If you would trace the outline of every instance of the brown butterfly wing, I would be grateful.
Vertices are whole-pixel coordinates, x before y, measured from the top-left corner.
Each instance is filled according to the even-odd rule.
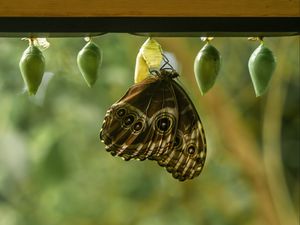
[[[182,181],[187,179],[191,179],[199,175],[204,165],[205,160],[206,156],[206,141],[204,132],[202,124],[198,114],[192,102],[186,93],[180,85],[173,80],[171,81],[172,85],[176,98],[179,113],[178,120],[177,130],[176,135],[174,141],[173,148],[164,155],[157,160],[160,166],[166,167],[168,172],[172,173],[173,177]]]
[[[165,151],[171,148],[176,131],[176,127],[178,119],[178,114],[177,110],[173,110],[177,108],[176,102],[171,84],[165,80],[162,80],[155,76],[151,76],[143,81],[131,87],[124,96],[107,111],[100,134],[100,137],[106,145],[106,149],[113,155],[121,156],[126,160],[133,158],[143,160],[147,158],[154,158],[165,153]]]
[[[168,72],[164,71],[167,77],[157,76],[150,76],[143,81],[131,87],[124,96],[107,111],[102,128],[100,133],[100,137],[106,145],[106,149],[113,155],[121,156],[126,160],[133,158],[142,160],[147,159],[155,160],[177,179],[182,181],[187,179],[191,179],[199,175],[204,165],[206,154],[206,142],[203,128],[197,112],[192,102],[182,87],[173,80],[171,74],[169,77]]]

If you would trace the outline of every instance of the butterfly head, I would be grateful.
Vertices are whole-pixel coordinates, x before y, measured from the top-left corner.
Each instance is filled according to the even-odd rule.
[[[164,80],[168,79],[170,80],[175,78],[179,76],[179,74],[177,72],[170,63],[169,59],[163,54],[163,63],[164,63],[160,68],[159,70],[155,69],[150,69],[150,74],[151,74],[158,77],[160,79]]]
[[[162,68],[159,70],[152,70],[149,72],[153,75],[158,77],[163,80],[168,79],[173,79],[179,76],[179,74],[173,69],[166,69]]]

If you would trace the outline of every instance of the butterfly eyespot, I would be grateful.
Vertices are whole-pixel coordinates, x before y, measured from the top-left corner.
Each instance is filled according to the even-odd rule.
[[[173,147],[177,147],[181,145],[181,138],[177,136],[176,136],[174,140],[174,142]]]
[[[195,147],[194,146],[190,146],[189,148],[188,146],[187,152],[190,154],[194,154],[195,152]]]
[[[129,126],[130,125],[134,122],[135,118],[133,115],[129,115],[125,117],[124,120],[124,124],[125,126]]]
[[[172,126],[172,122],[171,118],[164,116],[161,117],[156,120],[156,122],[155,126],[158,131],[162,133],[166,133],[170,130]]]
[[[170,118],[162,118],[158,120],[157,123],[157,128],[163,132],[166,132],[169,128],[171,123],[169,119]]]
[[[144,127],[144,121],[139,120],[137,121],[131,126],[131,131],[132,129],[133,134],[137,134],[141,132],[142,132],[142,131]]]
[[[154,130],[160,133],[161,134],[166,134],[170,132],[175,123],[175,116],[170,113],[164,112],[156,116],[154,124]]]
[[[116,114],[119,118],[123,117],[126,113],[126,110],[123,108],[121,108],[117,110]]]
[[[133,126],[134,131],[139,131],[143,128],[143,124],[140,120],[139,122],[136,122]]]

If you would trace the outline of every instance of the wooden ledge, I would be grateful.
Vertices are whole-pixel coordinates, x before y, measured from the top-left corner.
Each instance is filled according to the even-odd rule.
[[[79,0],[42,0],[38,1],[10,0],[4,0],[0,2],[0,15],[4,17],[6,16],[15,17],[242,17],[296,17],[300,16],[300,9],[299,0],[213,0],[139,0],[135,1],[131,0],[89,0],[85,1]]]
[[[300,22],[300,17],[207,17],[0,17],[0,37],[12,37],[37,36],[42,37],[89,36],[99,36],[103,34],[115,32],[120,33],[132,33],[137,35],[152,36],[184,36],[188,37],[211,36],[240,36],[244,37],[255,36],[281,36],[300,35],[300,30],[299,26]]]

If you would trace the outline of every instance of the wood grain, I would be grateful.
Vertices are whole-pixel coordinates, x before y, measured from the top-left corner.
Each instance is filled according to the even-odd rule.
[[[35,1],[13,0],[0,0],[0,17],[33,17],[119,17],[123,16],[142,17],[160,17],[164,16],[173,17],[257,17],[296,17],[300,16],[300,0],[223,0],[161,0],[157,1],[141,0],[90,0],[86,1],[80,0],[45,0]]]

